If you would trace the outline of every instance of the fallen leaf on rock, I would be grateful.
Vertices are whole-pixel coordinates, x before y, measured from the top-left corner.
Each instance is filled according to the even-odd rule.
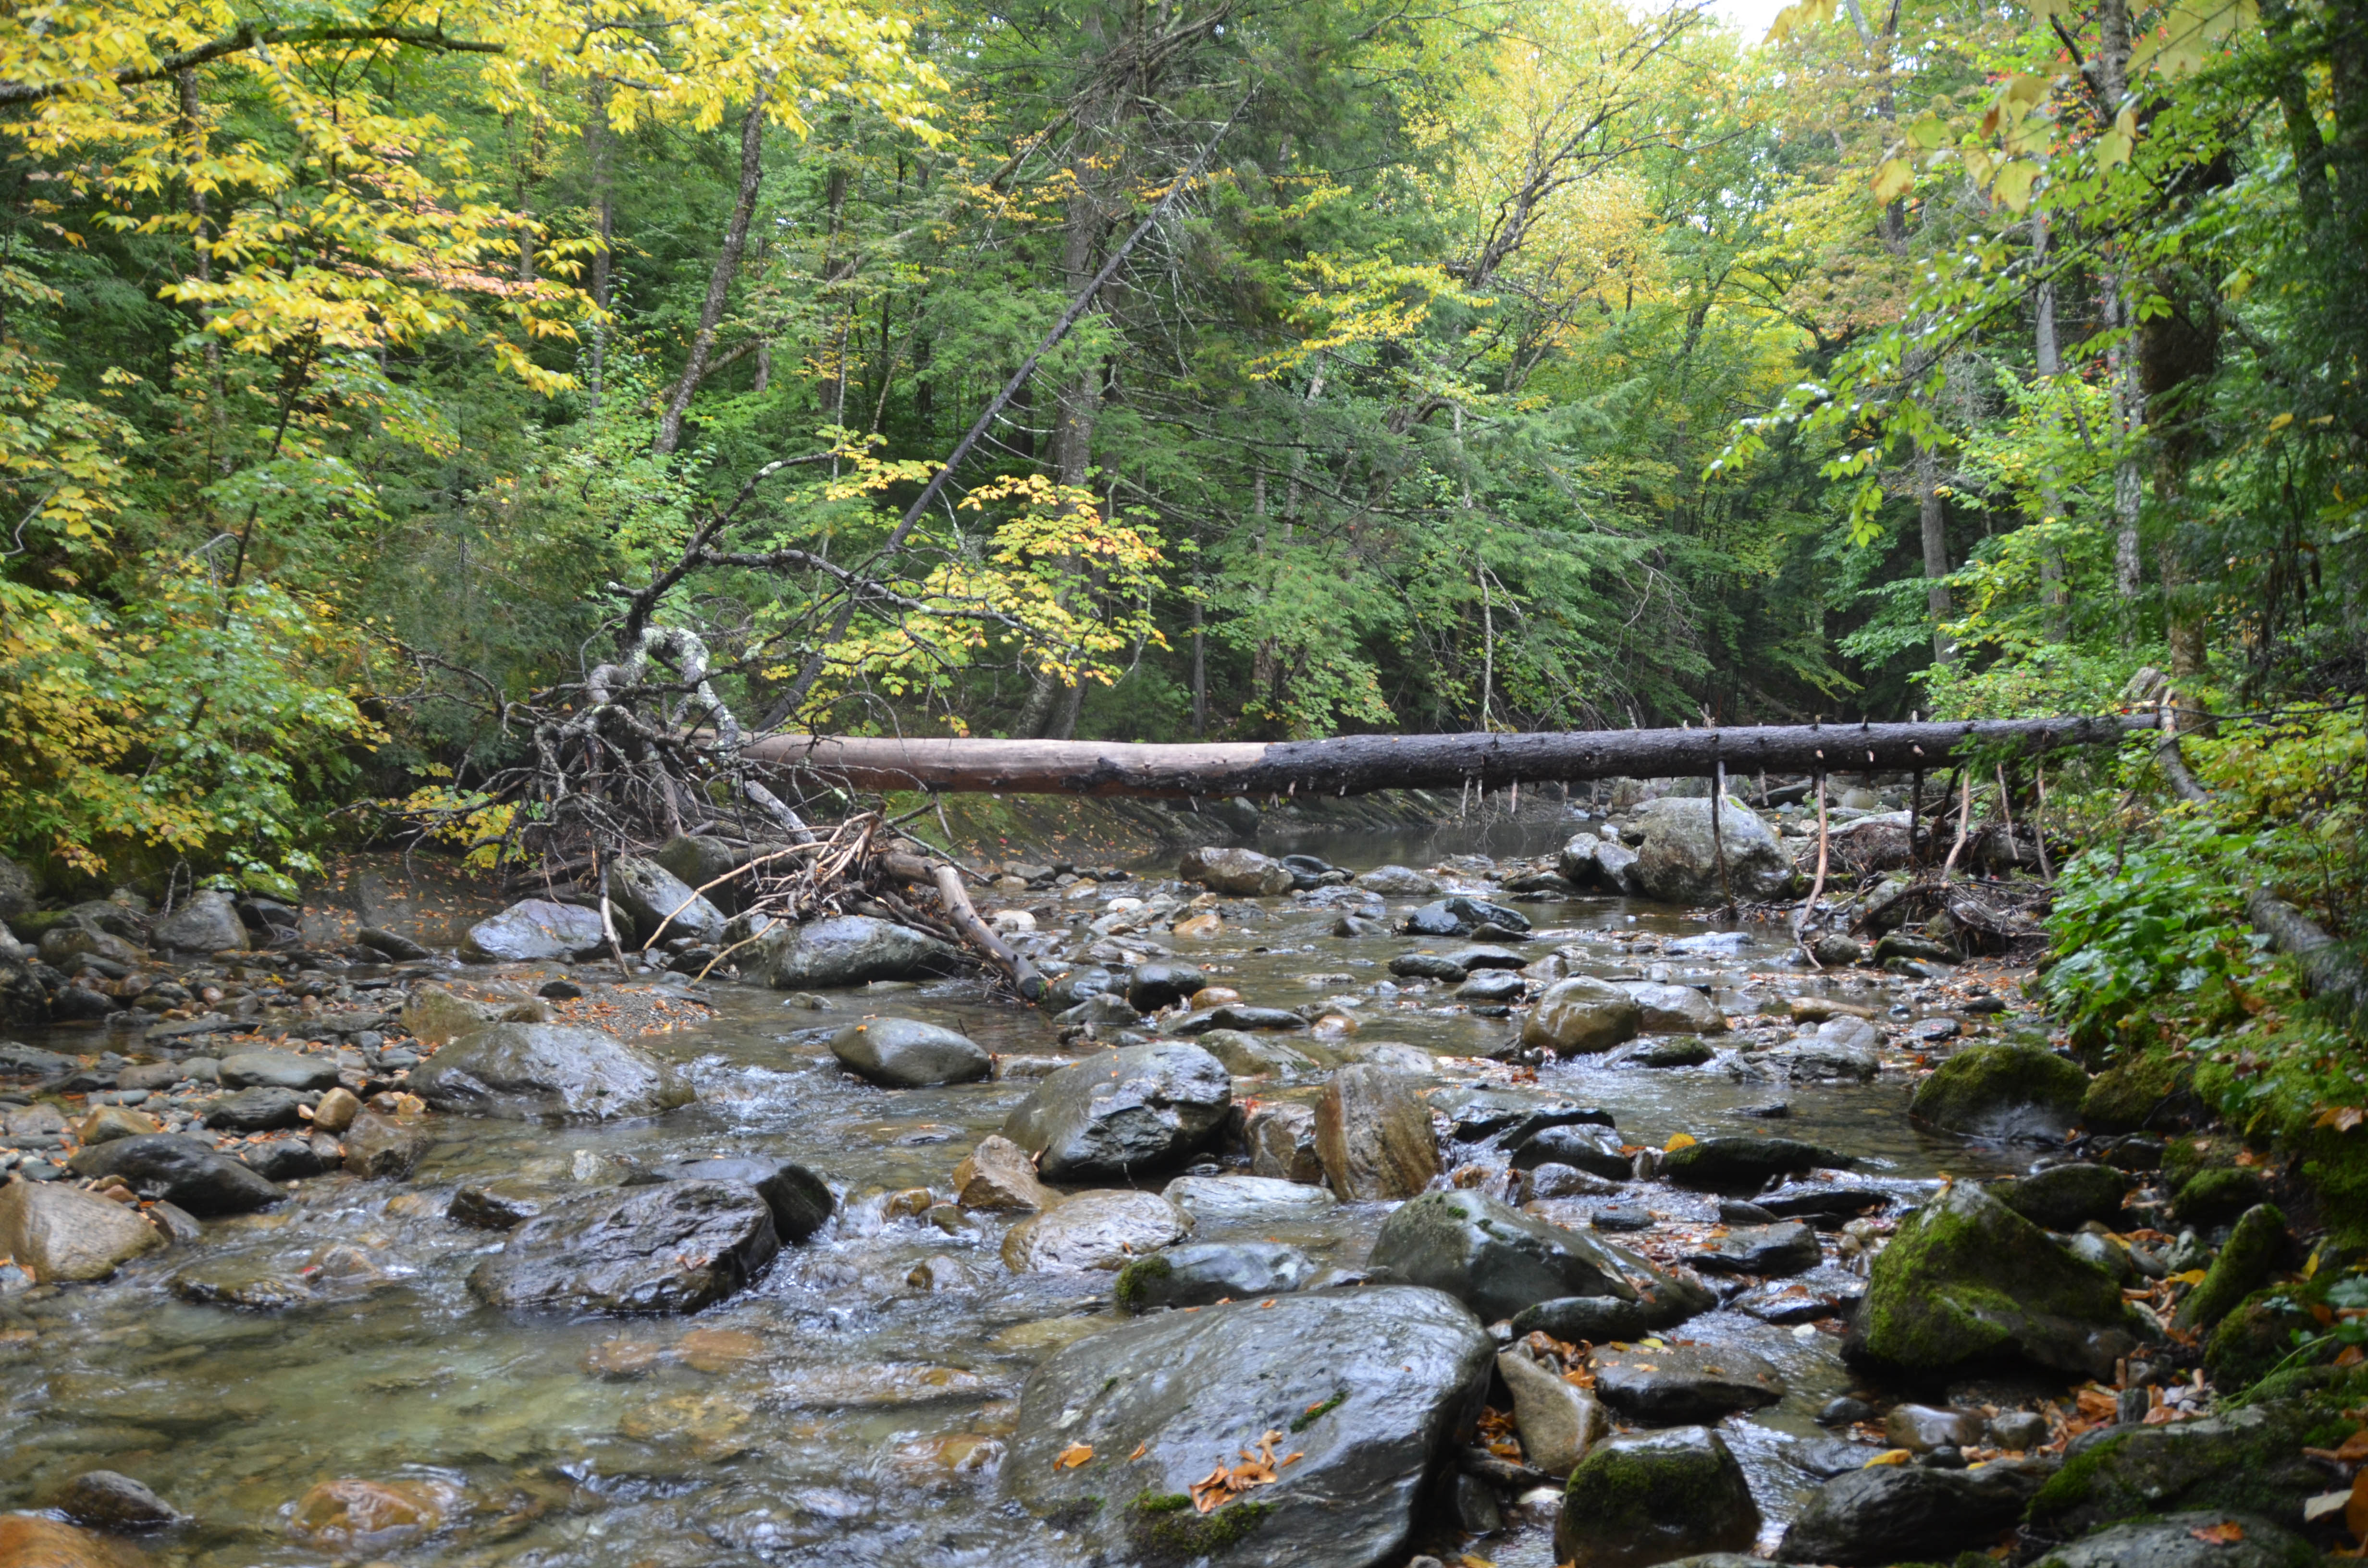
[[[2212,1526],[2192,1528],[2189,1533],[2194,1540],[2214,1545],[2229,1545],[2244,1540],[2244,1531],[2241,1526],[2234,1521],[2225,1521]]]
[[[1877,1466],[1896,1465],[1907,1463],[1913,1456],[1912,1450],[1906,1449],[1893,1449],[1875,1455],[1867,1460],[1861,1468],[1873,1468]]]
[[[1054,1461],[1056,1471],[1077,1468],[1091,1460],[1094,1456],[1094,1449],[1088,1445],[1074,1442],[1062,1450]]]

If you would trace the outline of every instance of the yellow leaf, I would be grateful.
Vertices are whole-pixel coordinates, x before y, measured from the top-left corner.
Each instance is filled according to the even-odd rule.
[[[2294,422],[2294,415],[2290,412],[2279,414],[2272,418],[2268,426],[2271,433],[2283,428]]]
[[[2189,1285],[2200,1285],[2206,1277],[2207,1271],[2203,1269],[2192,1269],[2168,1277],[2173,1281]]]
[[[1886,204],[1904,198],[1913,187],[1913,174],[1911,166],[1907,160],[1895,158],[1884,161],[1877,169],[1872,183],[1873,193],[1879,203]]]
[[[1783,43],[1795,30],[1830,21],[1836,15],[1839,0],[1799,0],[1777,13],[1770,25],[1765,40],[1770,43]]]
[[[2011,210],[2021,212],[2028,208],[2032,183],[2040,172],[2038,164],[2018,159],[1998,170],[1993,189],[1998,199]]]
[[[1672,1152],[1696,1145],[1697,1140],[1691,1135],[1680,1132],[1671,1137],[1665,1145],[1665,1152]]]
[[[1913,1457],[1912,1450],[1906,1449],[1893,1449],[1878,1453],[1866,1460],[1862,1468],[1905,1464]]]

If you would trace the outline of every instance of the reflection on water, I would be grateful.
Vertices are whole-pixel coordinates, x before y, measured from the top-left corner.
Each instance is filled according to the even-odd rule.
[[[1010,1565],[1071,1561],[1053,1531],[996,1501],[994,1475],[1027,1372],[1059,1346],[1111,1324],[1107,1275],[1011,1277],[998,1261],[1002,1218],[890,1213],[891,1194],[947,1185],[952,1166],[1027,1094],[1024,1082],[890,1093],[850,1081],[822,1041],[853,1010],[894,1011],[959,1027],[998,1053],[1054,1050],[1051,1023],[952,983],[839,1001],[840,1013],[795,1012],[766,991],[719,986],[713,1027],[649,1042],[689,1068],[703,1099],[658,1122],[593,1131],[437,1119],[439,1142],[409,1185],[309,1181],[273,1213],[207,1224],[206,1255],[263,1273],[325,1270],[340,1282],[317,1306],[268,1316],[182,1304],[163,1285],[188,1255],[142,1260],[108,1286],[36,1291],[0,1302],[0,1505],[27,1507],[64,1477],[102,1466],[145,1480],[199,1522],[156,1547],[162,1556],[216,1568],[318,1562],[343,1553],[295,1542],[287,1516],[310,1487],[337,1478],[448,1484],[450,1505],[428,1535],[373,1542],[366,1561],[673,1565],[736,1561]],[[464,1276],[498,1237],[441,1218],[458,1184],[500,1177],[549,1187],[616,1182],[638,1165],[692,1155],[764,1152],[805,1160],[846,1190],[843,1215],[809,1245],[789,1250],[757,1289],[689,1320],[511,1320],[474,1305]],[[1629,1142],[1659,1145],[1673,1134],[1768,1130],[1736,1114],[1782,1093],[1793,1111],[1782,1131],[1849,1150],[1891,1178],[1983,1169],[1980,1154],[1912,1131],[1902,1082],[1770,1090],[1712,1067],[1658,1072],[1569,1062],[1540,1073],[1539,1090],[1610,1108]],[[1335,912],[1282,902],[1205,944],[1174,943],[1258,1004],[1366,994],[1405,940],[1330,937]],[[1782,1457],[1819,1403],[1850,1385],[1826,1334],[1803,1336],[1722,1311],[1679,1331],[1702,1342],[1749,1341],[1793,1385],[1785,1402],[1729,1428],[1772,1519],[1805,1481]],[[1542,929],[1535,950],[1578,943],[1595,973],[1635,975],[1661,961],[1712,981],[1730,1006],[1802,984],[1758,934],[1736,960],[1712,962],[1634,952],[1585,933],[1699,934],[1668,910],[1598,899],[1524,905]],[[1361,1040],[1395,1040],[1440,1053],[1443,1081],[1506,1074],[1468,1058],[1516,1027],[1451,1009],[1442,989],[1360,997]],[[1561,825],[1496,823],[1432,835],[1324,842],[1321,852],[1347,866],[1546,848]],[[1235,1229],[1303,1244],[1326,1263],[1360,1263],[1384,1209],[1349,1204],[1319,1222]],[[1537,1526],[1479,1550],[1508,1567],[1552,1561],[1548,1532]],[[1682,1217],[1706,1201],[1655,1187],[1648,1204]]]

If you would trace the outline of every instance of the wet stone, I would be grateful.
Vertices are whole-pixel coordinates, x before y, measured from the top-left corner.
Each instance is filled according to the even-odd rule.
[[[85,1178],[121,1176],[142,1199],[165,1199],[199,1218],[249,1212],[278,1201],[283,1195],[279,1187],[243,1164],[194,1139],[170,1134],[149,1134],[83,1148],[71,1162],[74,1174]]]
[[[823,1177],[801,1164],[776,1158],[731,1156],[668,1162],[656,1172],[669,1180],[738,1183],[752,1188],[765,1202],[772,1217],[779,1240],[792,1244],[803,1243],[831,1220],[837,1202]]]
[[[1789,1276],[1817,1267],[1823,1259],[1816,1233],[1805,1222],[1791,1221],[1769,1225],[1734,1227],[1707,1249],[1690,1256],[1688,1261],[1703,1273]]]
[[[768,1206],[753,1188],[740,1183],[689,1180],[562,1199],[512,1232],[502,1252],[484,1259],[468,1278],[470,1290],[488,1304],[508,1308],[625,1313],[688,1312],[723,1300],[751,1284],[772,1260],[779,1245]]]
[[[1042,1175],[1054,1180],[1086,1180],[1145,1174],[1178,1165],[1209,1142],[1232,1106],[1230,1076],[1214,1056],[1189,1043],[1167,1041],[1128,1047],[1087,1059],[1045,1079],[1007,1119],[1002,1135],[1037,1156]]]
[[[1634,1347],[1622,1351],[1598,1351],[1595,1361],[1597,1393],[1625,1417],[1644,1424],[1662,1426],[1716,1421],[1734,1412],[1763,1408],[1780,1402],[1787,1387],[1774,1367],[1764,1358],[1739,1347],[1671,1345],[1658,1348]]]
[[[1323,1187],[1285,1180],[1251,1176],[1185,1176],[1170,1181],[1161,1194],[1201,1224],[1241,1222],[1274,1223],[1322,1219],[1338,1207],[1339,1199]]]
[[[895,1089],[982,1081],[991,1074],[993,1063],[988,1052],[969,1039],[951,1029],[913,1019],[870,1017],[834,1034],[829,1046],[835,1057],[850,1071],[878,1085]]]
[[[1070,1196],[1055,1208],[1039,1213],[1011,1228],[1000,1250],[1004,1263],[1015,1273],[1115,1270],[1136,1257],[1157,1251],[1181,1238],[1194,1226],[1190,1215],[1158,1194],[1133,1191],[1089,1191]]]
[[[74,1477],[50,1497],[49,1505],[76,1524],[108,1532],[139,1533],[165,1528],[180,1522],[182,1516],[151,1489],[136,1480],[111,1471],[95,1470]]]
[[[1113,1288],[1113,1299],[1126,1312],[1142,1313],[1164,1308],[1212,1305],[1222,1300],[1257,1300],[1298,1290],[1316,1274],[1316,1264],[1302,1250],[1277,1243],[1201,1243],[1166,1248],[1149,1256],[1133,1259],[1121,1267]]]

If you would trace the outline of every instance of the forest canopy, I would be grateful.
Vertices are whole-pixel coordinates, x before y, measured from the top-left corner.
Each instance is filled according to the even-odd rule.
[[[632,680],[664,678],[670,719],[755,730],[1168,739],[2100,710],[2151,666],[2202,700],[2252,707],[2360,688],[2368,187],[2368,19],[2334,0],[1963,4],[1804,0],[1760,40],[1693,6],[1366,0],[878,6],[790,0],[458,0],[450,6],[72,0],[0,16],[0,848],[83,876],[188,864],[264,881],[306,869],[357,801],[398,802],[479,847],[506,831],[495,778]]]

